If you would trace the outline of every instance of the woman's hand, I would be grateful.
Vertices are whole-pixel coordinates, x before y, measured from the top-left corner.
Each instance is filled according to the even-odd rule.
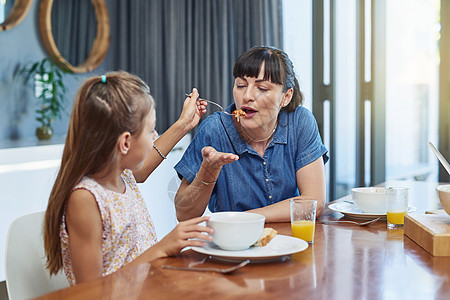
[[[202,149],[203,165],[204,163],[209,170],[209,168],[216,169],[221,169],[222,166],[233,162],[239,159],[239,156],[231,153],[227,153],[219,152],[212,147],[208,146]]]
[[[176,255],[184,248],[190,246],[198,246],[200,247],[205,245],[205,243],[211,241],[212,237],[208,235],[213,233],[213,229],[205,226],[199,225],[199,223],[209,220],[209,217],[205,216],[187,220],[189,221],[181,222],[168,234],[158,243],[161,250],[164,256],[171,256]]]
[[[197,89],[193,88],[192,92],[189,97],[186,98],[184,102],[183,109],[179,118],[178,121],[181,122],[184,127],[189,131],[197,125],[201,118],[206,112],[207,102],[203,100],[198,100],[199,95]]]
[[[233,162],[239,159],[239,156],[231,153],[227,153],[219,152],[212,147],[209,146],[202,149],[203,162],[193,181],[190,182],[183,178],[174,200],[178,220],[187,220],[191,218],[201,216],[204,212],[207,206],[217,179],[222,168],[222,166]]]

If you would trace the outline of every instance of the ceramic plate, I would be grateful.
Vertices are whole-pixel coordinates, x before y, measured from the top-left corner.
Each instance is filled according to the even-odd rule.
[[[349,218],[361,220],[368,220],[380,217],[381,220],[386,220],[386,213],[379,214],[375,213],[365,213],[360,210],[355,204],[347,202],[336,202],[338,203],[333,203],[328,206],[331,210],[342,213],[343,214]],[[408,213],[416,211],[416,207],[410,206],[408,208]]]
[[[203,247],[192,247],[191,249],[197,252],[208,255],[220,260],[232,262],[239,262],[248,259],[252,262],[264,262],[282,259],[284,257],[304,250],[308,248],[308,243],[303,240],[294,237],[282,235],[276,235],[265,247],[251,247],[245,250],[234,251],[222,250],[218,246],[211,242]]]

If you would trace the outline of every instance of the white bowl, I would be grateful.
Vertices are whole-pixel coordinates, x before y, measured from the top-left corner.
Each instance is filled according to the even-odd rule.
[[[373,213],[382,214],[386,213],[386,204],[385,189],[381,187],[361,187],[359,188],[354,188],[351,190],[352,194],[352,198],[357,207],[364,213]]]
[[[207,226],[214,229],[214,233],[212,234],[213,242],[219,247],[225,250],[243,250],[248,248],[256,242],[260,237],[264,228],[265,218],[263,215],[245,212],[219,212],[210,214],[210,220],[207,221]]]
[[[446,184],[448,185],[441,185],[436,187],[436,188],[441,205],[448,215],[450,215],[450,184]]]

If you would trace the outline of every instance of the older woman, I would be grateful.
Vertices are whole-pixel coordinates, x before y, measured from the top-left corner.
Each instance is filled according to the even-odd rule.
[[[196,134],[181,160],[175,167],[182,181],[175,198],[177,217],[180,221],[202,215],[208,205],[211,212],[224,211],[251,211],[264,215],[267,222],[281,222],[290,220],[288,199],[297,196],[318,201],[317,216],[321,215],[325,202],[325,185],[324,164],[328,159],[327,150],[322,143],[315,119],[309,110],[301,106],[303,100],[291,61],[283,51],[270,47],[256,47],[248,50],[239,57],[235,64],[233,72],[235,79],[233,94],[235,102],[225,110],[229,113],[240,109],[246,114],[236,117],[220,112],[211,115],[200,125]]]

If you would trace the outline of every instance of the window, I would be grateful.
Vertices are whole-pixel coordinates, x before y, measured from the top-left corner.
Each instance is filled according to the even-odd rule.
[[[302,72],[299,77],[307,99],[306,106],[312,110],[318,122],[324,142],[330,152],[330,163],[326,165],[329,201],[350,194],[350,189],[356,186],[375,185],[387,180],[403,179],[438,181],[438,164],[427,144],[428,140],[439,145],[439,78],[440,56],[439,52],[441,0],[392,0],[388,1],[354,0],[327,0],[307,1],[283,0],[284,45],[296,68]]]

